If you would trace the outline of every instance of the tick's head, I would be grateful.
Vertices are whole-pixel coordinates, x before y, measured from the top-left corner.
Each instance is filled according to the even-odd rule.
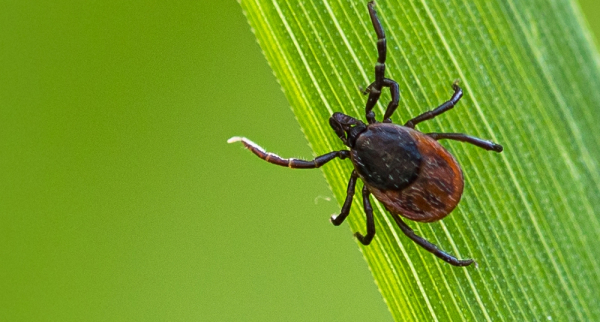
[[[338,136],[344,143],[347,147],[353,148],[355,144],[357,138],[361,133],[365,131],[367,126],[361,121],[344,114],[337,112],[330,117],[329,122],[330,124]]]

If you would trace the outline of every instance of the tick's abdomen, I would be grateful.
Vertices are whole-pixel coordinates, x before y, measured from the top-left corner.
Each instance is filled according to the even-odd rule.
[[[424,134],[409,128],[389,123],[378,123],[370,125],[357,139],[355,146],[352,150],[351,157],[357,171],[373,195],[393,214],[398,214],[415,221],[426,222],[436,221],[448,215],[460,201],[464,185],[462,171],[453,156],[441,146],[438,142]]]

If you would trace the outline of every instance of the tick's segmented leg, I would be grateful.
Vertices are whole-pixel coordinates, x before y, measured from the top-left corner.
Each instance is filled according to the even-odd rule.
[[[428,120],[432,119],[437,116],[453,108],[458,102],[462,98],[463,94],[462,89],[458,85],[458,80],[453,83],[452,86],[455,92],[454,93],[450,100],[444,103],[435,109],[424,113],[408,121],[405,125],[407,127],[413,128],[419,123]]]
[[[346,150],[335,151],[316,157],[315,159],[310,161],[291,158],[285,159],[275,154],[267,152],[261,147],[247,138],[241,137],[232,137],[226,142],[231,143],[241,141],[245,147],[251,151],[260,158],[270,163],[291,168],[300,168],[305,169],[318,168],[330,161],[336,158],[344,159],[350,156],[350,152]]]
[[[394,112],[398,106],[400,97],[399,87],[398,83],[390,79],[385,78],[384,82],[384,86],[389,87],[390,89],[392,99],[388,105],[388,106],[384,115],[383,123],[391,123],[391,116]]]
[[[400,98],[400,94],[399,87],[398,83],[391,79],[384,78],[383,87],[389,87],[392,99],[389,103],[386,110],[383,121],[385,123],[392,123],[391,116],[397,108],[399,103]],[[375,86],[375,83],[371,83],[365,90],[363,93],[366,94],[370,93],[371,89]]]
[[[406,235],[415,242],[419,245],[439,258],[452,265],[457,266],[467,266],[475,263],[477,268],[477,263],[472,259],[460,260],[453,256],[439,249],[435,245],[423,238],[415,234],[413,230],[405,223],[400,218],[398,215],[392,215],[392,216],[402,231]]]
[[[370,197],[370,192],[366,186],[364,186],[362,191],[364,208],[366,215],[367,230],[367,234],[364,236],[358,232],[353,235],[364,245],[369,245],[374,237],[375,235],[375,226],[373,214],[373,210],[370,202],[369,195]]]
[[[501,145],[485,140],[475,137],[460,133],[427,133],[427,135],[436,140],[447,139],[459,141],[469,143],[484,149],[497,152],[502,152],[503,148]]]
[[[348,185],[346,198],[340,213],[338,216],[334,215],[331,216],[330,221],[336,226],[342,224],[345,219],[349,214],[354,194],[355,194],[355,186],[358,176],[357,172],[354,170],[351,175]]]
[[[374,2],[372,1],[368,3],[368,8],[371,20],[377,35],[378,41],[377,40],[378,57],[375,69],[375,81],[370,87],[369,96],[365,110],[368,123],[371,124],[376,122],[374,114],[372,110],[381,95],[381,90],[384,85],[385,66],[386,54],[386,40],[384,31],[380,21],[374,8]]]

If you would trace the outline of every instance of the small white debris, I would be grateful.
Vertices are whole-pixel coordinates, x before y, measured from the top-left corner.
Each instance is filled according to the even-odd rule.
[[[330,200],[331,202],[331,198],[324,196],[318,195],[320,196],[318,196],[314,199],[314,203],[317,204],[320,199],[322,199],[329,202]]]

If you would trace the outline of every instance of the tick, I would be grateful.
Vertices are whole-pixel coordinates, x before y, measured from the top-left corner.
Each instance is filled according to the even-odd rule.
[[[349,150],[334,151],[317,157],[313,160],[285,159],[275,154],[267,152],[255,143],[243,137],[232,137],[227,143],[241,141],[245,147],[267,162],[286,167],[303,169],[318,168],[335,158],[350,159],[354,167],[349,180],[346,198],[339,215],[333,215],[330,220],[334,225],[339,226],[349,214],[358,178],[363,182],[362,196],[366,219],[367,232],[365,236],[358,232],[353,235],[364,245],[369,245],[375,236],[375,226],[370,198],[371,194],[386,207],[404,234],[431,253],[450,264],[456,266],[467,266],[474,263],[473,259],[460,260],[436,247],[434,244],[419,236],[402,220],[400,216],[419,222],[432,222],[440,220],[450,214],[460,201],[463,192],[464,182],[462,171],[455,158],[437,141],[443,139],[462,141],[490,151],[501,152],[503,147],[492,142],[460,133],[423,133],[415,129],[416,124],[432,119],[453,108],[464,94],[456,81],[452,84],[454,94],[447,102],[410,120],[403,125],[393,124],[390,117],[399,105],[399,86],[394,80],[385,78],[386,42],[385,34],[376,12],[373,1],[368,3],[369,14],[378,39],[377,43],[378,57],[375,67],[375,81],[368,86],[364,93],[369,95],[365,108],[367,124],[350,116],[337,112],[330,117],[329,122],[334,131]],[[372,109],[379,99],[383,88],[389,88],[392,98],[388,105],[382,122],[378,122]]]

